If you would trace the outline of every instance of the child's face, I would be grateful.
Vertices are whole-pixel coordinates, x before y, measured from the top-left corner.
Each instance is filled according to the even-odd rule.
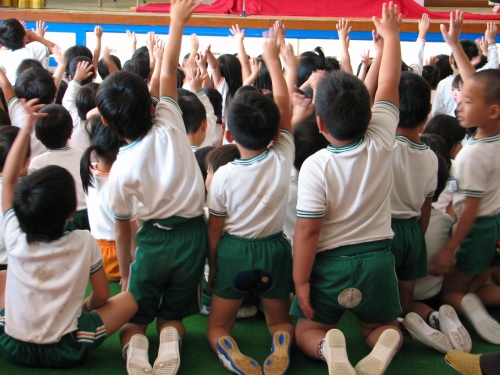
[[[488,120],[487,114],[489,113],[488,107],[489,107],[484,98],[484,94],[483,85],[473,79],[469,79],[464,84],[462,92],[463,94],[463,98],[458,108],[458,114],[457,118],[459,119],[461,126],[466,128],[484,125]]]
[[[457,105],[461,102],[463,97],[462,92],[463,85],[464,84],[460,83],[458,88],[452,88],[452,96],[455,103]]]
[[[213,176],[212,168],[209,166],[207,169],[207,176],[205,182],[206,190],[208,191],[210,187],[211,181],[211,180]]]

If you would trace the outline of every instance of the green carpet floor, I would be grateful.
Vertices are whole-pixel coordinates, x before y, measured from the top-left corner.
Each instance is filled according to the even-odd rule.
[[[103,375],[126,374],[125,364],[122,358],[118,336],[116,333],[106,341],[92,356],[88,361],[79,366],[68,369],[59,370],[36,368],[23,368],[10,363],[5,358],[0,357],[0,375],[40,374]],[[230,373],[222,368],[216,355],[212,353],[207,343],[205,335],[208,317],[200,315],[196,315],[185,320],[187,331],[181,352],[181,367],[178,375],[226,375]],[[386,372],[387,375],[451,375],[459,374],[445,364],[443,355],[413,340],[406,338],[402,350],[397,354]],[[260,314],[253,318],[237,321],[233,335],[242,351],[262,363],[269,353],[271,341],[263,316]],[[345,333],[349,358],[353,366],[369,352],[360,333],[356,318],[349,313],[345,313],[338,327]],[[311,375],[327,373],[327,368],[325,363],[307,358],[298,349],[294,347],[289,374]],[[500,346],[488,344],[482,340],[473,332],[471,327],[467,325],[473,341],[473,353],[490,352],[500,350]],[[158,337],[152,325],[147,333],[150,343],[150,361],[154,362],[158,347]],[[117,283],[111,283],[112,293],[117,293],[119,288]],[[493,316],[500,321],[500,310],[493,310]]]

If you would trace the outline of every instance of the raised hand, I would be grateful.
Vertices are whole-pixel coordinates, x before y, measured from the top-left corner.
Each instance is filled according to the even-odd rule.
[[[384,3],[382,9],[382,19],[378,19],[376,16],[372,17],[375,26],[378,34],[383,38],[387,38],[393,35],[399,35],[399,30],[402,19],[402,15],[398,13],[398,5],[391,2],[388,4]]]
[[[446,29],[446,25],[442,24],[440,26],[441,32],[446,43],[451,46],[454,45],[458,45],[460,40],[460,36],[461,30],[463,23],[463,13],[459,10],[454,11],[456,12],[451,12],[450,15],[449,30]]]

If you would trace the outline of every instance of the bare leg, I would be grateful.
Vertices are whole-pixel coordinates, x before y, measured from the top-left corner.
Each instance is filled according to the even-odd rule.
[[[128,344],[131,338],[136,334],[142,334],[144,335],[147,329],[147,325],[138,324],[132,323],[126,323],[122,328],[120,332],[120,339],[122,348],[127,344]]]
[[[459,314],[463,313],[461,306],[461,302],[463,298],[463,296],[467,293],[467,289],[472,280],[474,279],[475,275],[464,272],[455,267],[450,274],[445,275],[443,283],[442,292],[442,298],[443,302],[452,306]]]
[[[160,333],[162,329],[170,326],[175,328],[177,331],[180,339],[184,339],[183,338],[185,334],[185,328],[182,322],[183,321],[175,320],[165,320],[159,317],[157,317],[157,321],[156,325],[157,329],[157,332]]]
[[[289,315],[290,307],[290,300],[289,296],[279,299],[260,298],[264,307],[266,314],[266,322],[269,328],[272,337],[276,331],[284,331],[288,332],[292,341],[293,341],[294,337],[294,330],[291,316]]]
[[[308,356],[315,359],[322,359],[319,355],[318,351],[318,347],[322,341],[325,337],[326,333],[331,329],[335,328],[336,325],[332,325],[324,324],[316,322],[302,318],[299,318],[297,322],[296,329],[296,338],[297,346]]]
[[[130,292],[122,292],[110,299],[102,306],[94,310],[101,318],[106,328],[106,337],[108,337],[121,328],[124,324],[128,322],[132,316],[136,313],[138,306],[133,296]]]
[[[7,274],[7,271],[0,271],[0,310],[3,310],[5,307],[5,290]]]
[[[234,300],[222,298],[213,294],[212,298],[208,323],[207,336],[209,344],[214,352],[217,353],[217,342],[220,337],[225,336],[230,336],[235,322],[237,312],[243,301],[243,299],[238,299]]]
[[[385,330],[390,329],[394,329],[399,333],[400,337],[399,345],[397,350],[399,350],[403,343],[403,337],[401,332],[398,326],[397,320],[383,325],[379,323],[368,323],[360,321],[359,322],[362,334],[368,347],[373,348],[379,339],[381,335]]]
[[[413,301],[413,297],[415,283],[415,280],[398,280],[398,286],[401,305],[402,305],[403,313],[405,315],[410,312],[414,312],[418,314],[426,322],[428,315],[434,310],[422,302]]]

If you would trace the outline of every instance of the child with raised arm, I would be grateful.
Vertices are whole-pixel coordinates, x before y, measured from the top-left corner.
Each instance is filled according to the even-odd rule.
[[[202,176],[190,146],[177,102],[177,68],[183,29],[199,2],[194,7],[191,0],[173,0],[171,4],[171,14],[170,33],[162,62],[160,80],[160,101],[157,106],[154,119],[152,119],[152,102],[146,83],[137,75],[123,71],[112,74],[102,83],[97,96],[97,106],[104,122],[129,144],[121,148],[108,177],[110,206],[116,220],[116,246],[120,271],[122,288],[131,291],[140,306],[137,313],[121,330],[121,340],[129,374],[163,373],[176,374],[180,364],[179,345],[185,331],[182,321],[185,317],[199,312],[198,290],[206,257],[207,236],[203,210],[205,191]],[[159,353],[153,367],[149,363],[147,351],[149,345],[145,333],[148,325],[155,320],[160,337]],[[130,223],[137,202],[143,204],[138,213],[138,220],[142,226],[136,236],[137,246],[135,260],[132,264],[130,251],[132,236]]]
[[[377,31],[383,39],[383,50],[373,61],[369,75],[380,71],[374,104],[370,111],[370,96],[367,89],[357,77],[343,72],[333,72],[320,83],[316,97],[316,109],[319,131],[330,141],[330,146],[309,157],[301,167],[298,185],[297,221],[294,239],[294,253],[293,274],[296,294],[290,314],[298,317],[296,329],[297,346],[308,356],[326,361],[331,374],[383,374],[402,341],[396,319],[401,313],[393,256],[389,247],[393,236],[390,224],[390,193],[392,185],[392,153],[399,116],[399,98],[398,89],[401,67],[401,56],[399,30],[401,19],[396,5],[383,3],[382,20],[373,17]],[[353,368],[348,360],[343,334],[335,327],[346,309],[358,316],[362,334],[373,351]]]
[[[9,153],[2,176],[2,209],[4,213],[3,231],[8,257],[9,269],[0,273],[0,353],[17,364],[38,367],[67,367],[84,361],[108,337],[121,327],[137,311],[137,305],[131,292],[123,292],[109,300],[109,286],[103,269],[99,248],[95,240],[88,231],[65,232],[66,223],[76,210],[76,198],[74,180],[68,171],[58,166],[48,166],[19,180],[35,121],[47,115],[38,111],[43,107],[35,99],[25,103],[25,121]],[[84,299],[89,280],[92,287],[92,294]]]
[[[232,372],[249,375],[262,373],[261,366],[253,359],[242,354],[231,334],[237,312],[245,296],[252,291],[258,293],[264,307],[267,323],[273,339],[271,354],[264,362],[264,373],[269,374],[284,374],[289,366],[289,354],[294,335],[292,321],[289,315],[290,295],[293,287],[291,275],[292,259],[290,244],[282,232],[283,228],[291,172],[294,154],[289,93],[279,58],[280,48],[271,28],[269,40],[264,44],[263,56],[272,78],[274,102],[268,97],[256,90],[245,90],[235,95],[229,108],[228,119],[232,127],[226,130],[226,139],[231,143],[234,139],[242,157],[218,169],[212,178],[207,201],[210,215],[208,224],[209,244],[209,288],[213,294],[210,310],[207,335],[210,346],[219,357],[225,368]]]
[[[464,128],[477,127],[476,131],[456,157],[454,165],[454,176],[456,191],[453,195],[453,205],[458,218],[451,237],[447,243],[438,253],[434,260],[434,274],[445,274],[442,290],[443,301],[468,317],[477,332],[485,341],[500,345],[500,324],[489,315],[483,305],[500,305],[499,290],[497,286],[483,283],[481,274],[498,263],[497,242],[500,237],[500,190],[497,185],[500,180],[500,159],[498,155],[500,144],[500,73],[497,69],[485,70],[475,73],[459,42],[463,16],[459,10],[450,14],[450,26],[448,31],[443,24],[441,30],[444,38],[452,50],[463,80],[463,99],[458,108],[458,117]]]

